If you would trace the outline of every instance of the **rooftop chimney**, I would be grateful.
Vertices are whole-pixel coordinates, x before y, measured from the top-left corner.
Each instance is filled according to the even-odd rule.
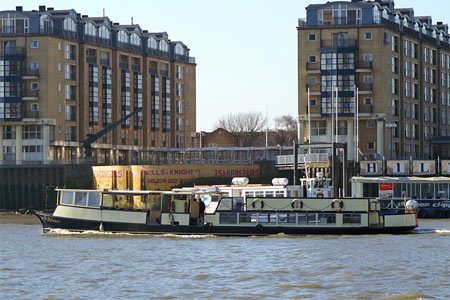
[[[117,23],[113,23],[114,27],[115,26],[119,25],[118,21]]]
[[[82,18],[88,18],[90,16],[86,15],[82,15]]]
[[[23,7],[21,6],[16,6],[16,11],[21,12],[23,11]]]
[[[44,5],[40,5],[39,8],[39,12],[45,12],[46,10],[46,6]]]
[[[47,11],[54,11],[54,8],[53,7],[49,7],[48,6]]]

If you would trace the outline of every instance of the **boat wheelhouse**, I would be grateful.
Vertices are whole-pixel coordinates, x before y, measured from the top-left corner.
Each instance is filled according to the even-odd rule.
[[[351,180],[353,197],[377,197],[383,211],[392,213],[404,209],[404,199],[411,199],[417,201],[419,205],[418,213],[419,217],[450,217],[450,177],[419,177],[415,176],[409,177],[394,177],[384,176],[380,177],[353,177]]]

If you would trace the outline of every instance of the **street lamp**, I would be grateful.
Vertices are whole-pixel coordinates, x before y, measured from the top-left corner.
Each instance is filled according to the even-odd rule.
[[[392,129],[391,130],[391,159],[394,157],[392,157],[393,155],[393,144],[394,146],[393,138],[393,133],[395,129],[396,127],[397,129],[397,124],[395,123],[388,123],[387,125],[386,123],[386,128]]]

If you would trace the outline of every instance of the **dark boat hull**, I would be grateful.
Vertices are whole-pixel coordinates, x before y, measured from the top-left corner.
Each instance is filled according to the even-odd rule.
[[[417,226],[403,227],[371,228],[367,227],[309,227],[255,226],[188,226],[149,224],[137,224],[114,222],[104,222],[73,219],[57,217],[45,214],[37,214],[43,226],[44,233],[55,229],[60,229],[77,232],[90,231],[121,233],[146,234],[166,234],[189,235],[211,235],[234,236],[271,235],[282,234],[295,235],[323,234],[327,235],[382,234],[389,234],[410,233]]]
[[[450,200],[439,200],[425,199],[416,200],[419,205],[417,212],[419,218],[450,218]],[[394,214],[404,211],[404,201],[396,199],[395,200],[387,199],[378,199],[379,203],[380,202],[382,213],[389,214]]]

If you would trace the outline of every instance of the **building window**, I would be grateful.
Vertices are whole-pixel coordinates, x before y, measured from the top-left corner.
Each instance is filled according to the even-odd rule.
[[[405,118],[409,119],[411,117],[410,104],[411,103],[405,102],[404,105]]]
[[[34,103],[30,104],[30,111],[33,112],[38,112],[39,110],[39,104],[37,103]]]
[[[317,99],[311,99],[309,100],[310,106],[311,107],[317,107]]]
[[[375,128],[375,120],[367,120],[366,123],[366,128]]]
[[[312,55],[308,57],[308,62],[311,63],[316,63],[317,61],[316,60],[316,56]]]
[[[368,142],[367,147],[368,150],[375,150],[375,142]]]
[[[410,42],[406,40],[404,42],[404,54],[405,56],[409,56],[410,50]]]
[[[322,136],[326,135],[327,129],[327,121],[311,121],[311,135],[314,136]]]
[[[370,32],[365,32],[364,35],[364,40],[372,40],[372,33]]]
[[[31,62],[30,67],[31,70],[38,70],[39,68],[39,62]]]
[[[183,79],[184,75],[184,67],[182,66],[177,65],[176,68],[176,78],[179,79]]]
[[[409,62],[405,60],[404,65],[405,76],[408,77],[410,77],[410,64]]]
[[[373,104],[373,99],[371,98],[364,98],[364,106],[372,106]]]
[[[366,84],[371,84],[373,83],[372,78],[372,76],[370,75],[365,76],[363,78],[363,82]]]
[[[31,40],[30,45],[31,48],[39,48],[39,41],[37,40]]]
[[[426,47],[424,47],[424,61],[426,62],[430,61],[429,60],[428,48]]]
[[[311,42],[315,42],[316,40],[316,34],[309,34],[308,37],[308,41]]]
[[[366,62],[372,62],[373,58],[373,55],[370,53],[365,53],[363,57],[363,60]]]
[[[312,86],[317,85],[317,78],[315,77],[308,77],[308,85]]]
[[[39,82],[31,82],[30,85],[30,90],[39,90]]]
[[[348,132],[347,127],[347,121],[345,120],[342,120],[338,121],[338,135],[345,135],[349,134],[346,132]]]

